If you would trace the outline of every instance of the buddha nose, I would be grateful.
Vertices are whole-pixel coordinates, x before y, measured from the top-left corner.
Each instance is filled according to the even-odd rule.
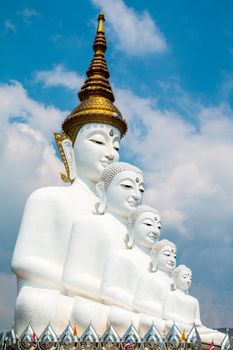
[[[160,235],[160,230],[155,227],[152,229],[152,231],[153,233],[158,236]]]
[[[107,157],[106,158],[111,161],[114,159],[114,155],[113,154],[109,154],[105,156]]]
[[[114,160],[114,151],[112,146],[109,146],[106,153],[105,157],[110,161]]]
[[[174,266],[176,261],[174,257],[173,256],[170,260],[170,261]]]
[[[133,195],[132,195],[135,200],[139,200],[140,196],[140,192],[139,189],[135,188],[134,191]]]

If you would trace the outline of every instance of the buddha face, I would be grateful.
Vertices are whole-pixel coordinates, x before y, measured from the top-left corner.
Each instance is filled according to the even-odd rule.
[[[101,173],[106,166],[113,162],[118,161],[119,157],[120,137],[120,131],[116,128],[110,125],[98,123],[91,123],[83,126],[79,131],[74,144],[74,154],[77,171],[78,175],[87,179],[94,183],[97,183],[99,179]]]
[[[176,265],[176,248],[173,246],[164,246],[158,253],[156,259],[157,265],[157,269],[166,272],[171,272],[175,269]]]
[[[142,174],[139,174],[135,172],[126,170],[128,171],[123,171],[119,173],[114,177],[107,190],[105,194],[107,206],[108,211],[109,211],[125,218],[127,218],[131,210],[137,207],[141,204],[143,196],[144,188],[143,178]]]
[[[143,212],[136,220],[133,229],[133,234],[135,241],[137,244],[146,248],[150,248],[156,243],[160,236],[161,224],[160,215],[152,212]]]
[[[181,290],[187,292],[190,286],[191,286],[192,278],[192,274],[190,270],[186,270],[184,269],[179,272],[175,280],[175,282],[176,288]]]

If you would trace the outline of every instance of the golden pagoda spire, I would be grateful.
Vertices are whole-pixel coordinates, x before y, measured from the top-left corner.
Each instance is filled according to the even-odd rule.
[[[96,35],[93,46],[93,49],[95,53],[92,61],[86,74],[88,78],[85,82],[78,94],[80,101],[82,101],[91,96],[94,95],[104,96],[114,102],[114,96],[108,79],[110,77],[105,59],[104,54],[107,48],[104,29],[104,16],[101,12],[98,17],[98,25]]]
[[[107,48],[105,35],[104,24],[105,19],[103,13],[101,12],[98,17],[98,24],[95,39],[93,44],[94,56],[86,73],[87,77],[78,94],[78,96],[81,102],[64,121],[62,127],[64,131],[71,139],[73,143],[80,128],[87,123],[103,123],[112,125],[116,127],[120,130],[122,136],[126,133],[127,125],[120,112],[113,103],[115,100],[109,80],[110,76],[104,54]]]

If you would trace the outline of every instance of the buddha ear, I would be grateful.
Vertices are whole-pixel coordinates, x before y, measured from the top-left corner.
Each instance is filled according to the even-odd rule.
[[[105,182],[101,181],[96,184],[96,192],[99,199],[100,200],[98,209],[98,213],[103,215],[106,209],[106,201],[105,188],[104,183]]]
[[[157,270],[157,259],[155,250],[152,249],[150,254],[151,260],[151,270],[152,272],[156,272]]]
[[[134,239],[133,228],[131,224],[131,223],[128,222],[127,225],[127,240],[126,245],[128,249],[132,249],[134,244]]]
[[[104,183],[103,181],[99,181],[96,185],[96,192],[99,199],[102,200],[105,198],[105,188]]]
[[[173,281],[170,286],[170,287],[172,291],[176,290],[176,285],[174,281]]]

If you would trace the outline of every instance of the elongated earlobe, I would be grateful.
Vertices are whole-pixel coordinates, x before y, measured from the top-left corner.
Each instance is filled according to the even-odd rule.
[[[172,282],[170,287],[171,287],[172,292],[173,291],[176,290],[176,286],[175,282]]]
[[[99,205],[97,209],[98,214],[103,215],[105,213],[106,209],[106,202],[105,201],[101,201],[100,200]]]
[[[132,249],[134,244],[134,238],[133,229],[131,225],[131,224],[128,223],[127,226],[127,240],[126,245],[128,249]]]
[[[156,255],[155,251],[151,250],[150,256],[151,258],[151,270],[152,272],[156,272],[157,268],[157,262]]]
[[[96,184],[96,192],[99,199],[99,205],[97,210],[100,215],[104,214],[106,209],[106,202],[105,189],[104,182],[101,181]]]

